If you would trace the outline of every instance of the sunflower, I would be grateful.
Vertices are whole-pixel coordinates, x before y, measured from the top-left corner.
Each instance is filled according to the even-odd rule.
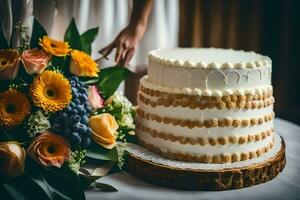
[[[18,72],[19,66],[19,54],[17,50],[13,49],[2,49],[4,50],[0,50],[0,79],[4,80],[11,79],[11,80],[15,78]]]
[[[45,71],[35,78],[33,82],[30,87],[30,93],[33,101],[36,106],[41,108],[45,111],[54,112],[59,111],[65,108],[70,102],[72,98],[71,91],[71,87],[69,82],[61,73],[53,71]]]
[[[23,120],[30,112],[30,107],[31,109],[30,103],[26,95],[14,89],[11,88],[6,91],[0,94],[0,122],[1,124],[9,127],[19,125]]]
[[[42,40],[40,37],[39,41],[39,45],[48,53],[52,55],[58,56],[61,57],[68,55],[71,50],[69,45],[68,42],[60,41],[55,40],[50,38],[47,36],[43,36]]]
[[[18,55],[18,53],[17,50],[11,49],[2,49],[4,50],[0,50],[0,70],[2,70],[9,67],[13,66],[17,62],[19,53]]]
[[[98,64],[87,54],[81,51],[77,50],[73,50],[71,53],[72,60],[70,66],[70,72],[78,76],[79,76],[98,77],[99,67],[98,69]]]

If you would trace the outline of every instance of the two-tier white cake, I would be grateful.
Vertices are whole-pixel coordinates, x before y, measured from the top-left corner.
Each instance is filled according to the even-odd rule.
[[[155,50],[149,53],[148,75],[143,77],[140,81],[140,87],[138,94],[137,127],[136,133],[140,145],[166,159],[182,161],[189,163],[203,163],[199,167],[208,170],[224,171],[224,168],[241,169],[246,166],[250,167],[263,163],[272,157],[267,154],[274,154],[281,149],[281,140],[274,130],[274,115],[273,108],[274,100],[271,79],[272,63],[270,58],[253,52],[238,51],[230,49],[202,48],[174,48],[176,49]],[[281,165],[278,165],[278,170],[283,168],[285,162],[284,155],[280,157]],[[168,161],[160,163],[162,159],[157,159],[159,164],[174,165]],[[267,178],[260,178],[256,183],[267,181]],[[272,150],[277,140],[277,150]],[[280,171],[276,172],[272,177],[276,176]],[[233,188],[240,187],[227,186]]]
[[[187,161],[210,163],[223,163],[234,162],[258,157],[272,149],[274,143],[273,106],[274,99],[272,95],[271,76],[271,60],[267,57],[251,52],[238,51],[210,48],[212,49],[180,49],[158,50],[150,52],[149,59],[148,76],[143,77],[138,95],[138,128],[137,135],[142,145],[149,149],[169,158]]]

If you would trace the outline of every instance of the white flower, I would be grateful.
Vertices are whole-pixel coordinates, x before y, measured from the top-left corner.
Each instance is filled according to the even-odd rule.
[[[129,110],[132,108],[132,104],[121,92],[117,92],[109,98],[105,103],[106,104],[115,104],[117,106],[121,106],[126,109]]]
[[[126,126],[126,127],[134,129],[135,128],[134,123],[134,121],[131,115],[130,114],[126,114],[124,115],[123,115],[119,123],[120,123],[121,126]]]
[[[38,133],[39,133],[43,132],[47,130],[51,127],[50,122],[49,122],[47,117],[45,116],[41,110],[38,110],[38,111],[30,115],[28,120],[27,123],[27,133],[29,137],[33,137]]]

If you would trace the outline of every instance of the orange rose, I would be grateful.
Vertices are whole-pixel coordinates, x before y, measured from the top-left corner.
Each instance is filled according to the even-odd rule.
[[[59,168],[63,165],[63,163],[69,159],[71,154],[71,152],[69,144],[66,140],[66,139],[61,136],[55,134],[48,131],[46,131],[37,137],[31,144],[27,150],[28,155],[38,163],[42,165],[47,167],[50,166],[55,166]]]
[[[0,79],[3,80],[11,80],[15,79],[18,73],[19,69],[19,54],[17,50],[13,49],[2,49],[4,50],[0,50]]]
[[[1,143],[0,144],[0,175],[13,178],[18,176],[24,172],[24,167],[25,163],[26,153],[23,147],[21,147],[19,143],[15,142],[3,142]]]
[[[25,50],[22,55],[21,58],[23,64],[25,69],[28,74],[40,73],[44,71],[46,68],[48,63],[51,58],[51,55],[47,54],[45,51],[36,49],[32,49],[28,50]]]
[[[89,119],[89,125],[92,130],[92,137],[94,141],[95,142],[100,145],[108,149],[112,149],[116,144],[117,134],[118,125],[115,119],[111,114],[107,113],[97,115],[93,116]]]

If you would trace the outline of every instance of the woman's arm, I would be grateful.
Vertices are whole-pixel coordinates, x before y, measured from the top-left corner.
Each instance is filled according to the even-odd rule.
[[[129,24],[122,30],[111,44],[104,48],[99,51],[103,56],[107,56],[116,47],[116,51],[115,62],[119,65],[124,66],[128,65],[129,62],[133,56],[138,44],[142,38],[147,27],[148,19],[152,9],[153,0],[134,0],[132,12]]]

